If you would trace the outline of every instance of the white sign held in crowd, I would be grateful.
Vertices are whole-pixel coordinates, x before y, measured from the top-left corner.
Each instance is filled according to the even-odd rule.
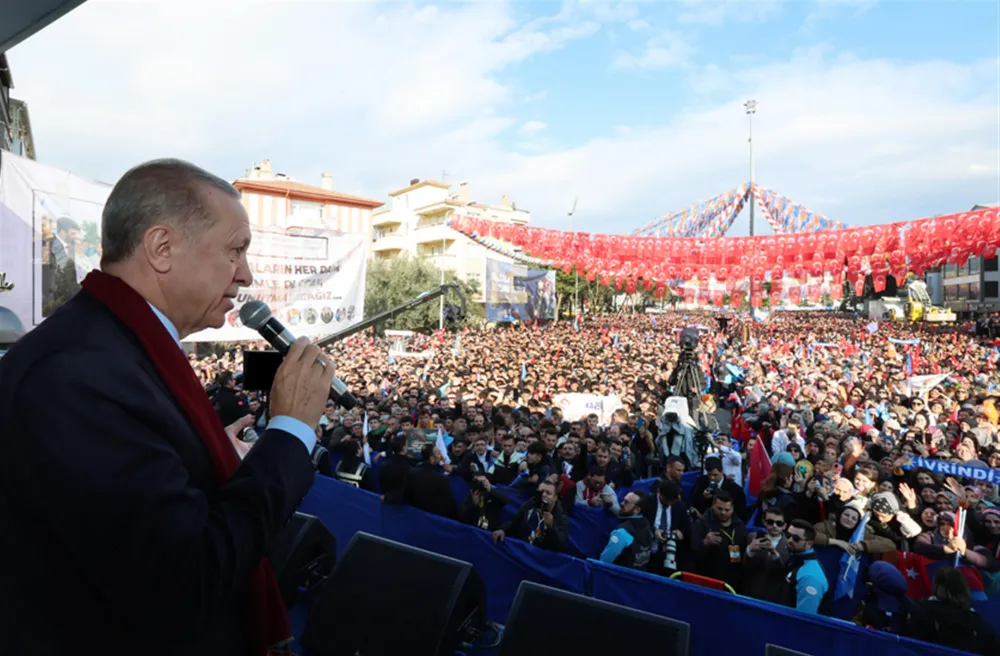
[[[951,373],[912,376],[897,384],[897,391],[908,396],[925,396],[933,388],[944,381]]]
[[[552,398],[553,404],[561,409],[565,420],[570,421],[582,420],[591,414],[597,414],[602,425],[609,426],[615,410],[623,407],[619,398],[614,395],[601,396],[601,395],[578,393],[557,394]]]

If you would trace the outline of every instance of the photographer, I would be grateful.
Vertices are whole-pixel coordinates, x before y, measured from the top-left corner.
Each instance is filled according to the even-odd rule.
[[[493,543],[504,541],[507,535],[530,543],[536,546],[550,551],[559,552],[564,550],[568,540],[569,526],[568,518],[557,501],[556,487],[553,483],[543,480],[537,487],[537,491],[532,499],[523,505],[516,515],[500,529],[493,532]]]
[[[484,474],[476,474],[470,481],[470,492],[460,505],[458,513],[458,520],[464,524],[477,526],[482,529],[493,531],[499,529],[502,524],[502,511],[508,502],[508,498],[505,494],[493,489],[488,477]]]
[[[734,511],[737,517],[746,520],[747,514],[745,495],[741,487],[724,475],[722,461],[717,457],[708,457],[706,461],[705,469],[706,473],[697,479],[691,494],[691,506],[702,515],[712,506],[715,496],[719,490],[725,491],[733,500]]]
[[[660,436],[657,442],[657,450],[661,459],[665,461],[669,456],[679,456],[685,461],[688,468],[695,466],[700,461],[694,438],[694,429],[682,421],[678,414],[674,412],[666,412],[660,421]]]
[[[664,479],[655,483],[649,497],[642,498],[643,513],[652,526],[655,540],[652,549],[651,571],[668,575],[682,568],[686,564],[689,551],[688,547],[692,533],[692,512],[682,500],[682,490],[680,484],[670,479]]]

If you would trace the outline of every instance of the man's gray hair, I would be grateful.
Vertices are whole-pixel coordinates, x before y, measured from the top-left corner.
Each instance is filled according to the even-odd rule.
[[[102,264],[118,263],[132,255],[138,247],[146,231],[155,224],[166,223],[189,232],[198,232],[211,226],[214,222],[205,209],[205,187],[212,187],[235,198],[240,198],[240,193],[228,182],[188,162],[177,159],[157,159],[139,165],[126,172],[114,186],[104,206],[102,217]]]

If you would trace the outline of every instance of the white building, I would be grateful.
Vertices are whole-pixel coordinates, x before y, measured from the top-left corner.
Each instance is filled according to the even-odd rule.
[[[970,257],[964,265],[960,267],[956,264],[948,264],[926,274],[925,279],[933,300],[956,313],[968,313],[993,312],[1000,310],[1000,274],[997,267],[1000,262],[1000,250],[992,260],[984,257]],[[975,205],[971,211],[995,207],[997,205]]]
[[[390,202],[373,213],[374,238],[373,251],[374,258],[389,258],[406,253],[411,256],[431,258],[439,268],[455,271],[459,278],[468,281],[478,281],[483,290],[487,258],[506,261],[510,259],[493,252],[443,224],[453,215],[471,216],[498,222],[525,226],[530,220],[530,212],[516,207],[505,193],[498,205],[488,205],[472,201],[468,183],[462,182],[453,190],[449,184],[428,180],[413,179],[408,186],[390,193]]]
[[[367,243],[371,244],[373,209],[383,206],[383,202],[334,191],[332,174],[323,174],[320,186],[312,186],[298,182],[283,174],[274,172],[270,160],[264,160],[248,171],[246,176],[233,182],[234,187],[241,192],[243,202],[252,226],[264,228],[271,227],[285,228],[294,227],[323,229],[365,235]]]

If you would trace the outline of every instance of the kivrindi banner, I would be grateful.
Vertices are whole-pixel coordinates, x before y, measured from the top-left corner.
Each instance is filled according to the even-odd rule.
[[[930,459],[917,456],[911,457],[909,462],[901,466],[905,471],[920,468],[926,469],[932,473],[955,477],[1000,484],[1000,470],[964,463],[956,463],[947,461]]]

